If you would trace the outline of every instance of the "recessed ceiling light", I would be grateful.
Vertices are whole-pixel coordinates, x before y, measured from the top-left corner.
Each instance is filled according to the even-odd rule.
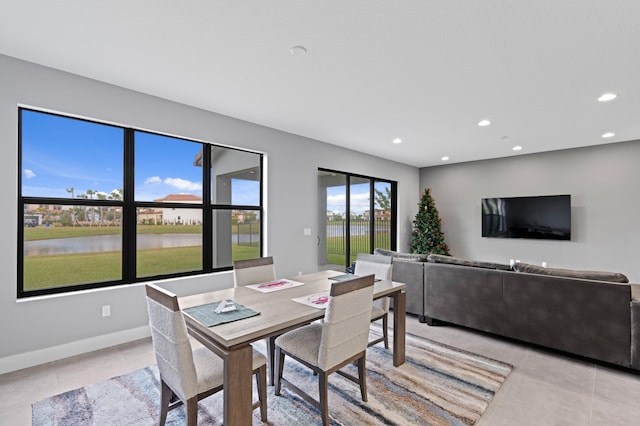
[[[307,49],[303,46],[297,45],[290,48],[290,53],[295,56],[303,56],[307,53]]]
[[[484,119],[479,122],[478,121],[478,126],[483,127],[489,126],[491,123],[491,121],[487,119]]]
[[[617,98],[617,94],[613,93],[604,93],[606,94],[602,94],[598,99],[598,101],[603,102],[607,102]]]
[[[442,159],[440,160],[444,161],[448,161],[450,158],[448,156],[444,156],[440,158]]]
[[[513,146],[512,149],[514,151],[519,151],[523,149],[523,147],[522,146],[516,145],[517,146]]]
[[[392,143],[397,144],[398,144],[402,143],[402,139],[400,138],[394,138],[392,142]]]
[[[615,133],[611,132],[607,132],[603,134],[600,136],[603,138],[610,138],[615,136]]]

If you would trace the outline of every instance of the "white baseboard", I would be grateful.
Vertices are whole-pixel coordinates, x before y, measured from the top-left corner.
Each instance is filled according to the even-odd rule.
[[[0,358],[0,374],[18,370],[46,363],[108,347],[136,340],[150,336],[150,330],[148,325],[136,328],[94,337],[34,351],[9,356],[4,358]]]

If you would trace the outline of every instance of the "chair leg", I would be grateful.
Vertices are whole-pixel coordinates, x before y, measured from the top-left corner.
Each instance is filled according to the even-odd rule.
[[[283,372],[284,361],[285,355],[278,346],[276,347],[275,354],[275,365],[276,363],[275,370],[276,375],[275,378],[275,386],[274,393],[276,396],[280,396],[281,384],[281,380]]]
[[[267,370],[266,365],[258,369],[256,376],[256,380],[258,395],[260,403],[260,409],[261,419],[263,422],[267,422]]]
[[[198,399],[196,395],[186,401],[186,405],[187,426],[197,426],[198,408]]]
[[[383,318],[383,325],[382,323],[383,329],[383,333],[384,345],[386,349],[389,349],[388,327],[388,314],[386,314]]]
[[[173,392],[165,382],[161,379],[161,389],[160,408],[160,412],[159,425],[164,426],[166,419],[170,402]]]
[[[367,402],[366,376],[366,369],[365,365],[366,357],[366,353],[362,357],[358,359],[357,364],[358,362],[358,374],[361,393],[362,399],[365,402]]]
[[[322,420],[323,426],[329,426],[328,401],[328,374],[324,371],[320,371],[318,375],[319,387],[319,409],[321,413]]]

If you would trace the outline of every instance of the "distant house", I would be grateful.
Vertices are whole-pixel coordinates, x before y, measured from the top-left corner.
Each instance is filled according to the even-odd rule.
[[[374,212],[374,220],[390,220],[391,214],[392,213],[388,210],[380,209],[375,209]],[[370,219],[370,212],[371,211],[367,210],[363,212],[363,217],[366,221]]]
[[[138,211],[137,216],[137,220],[139,224],[153,224],[155,225],[163,223],[163,209],[147,208],[143,208]]]
[[[240,223],[244,223],[246,219],[246,215],[244,212],[235,210],[230,214],[232,214],[232,218],[236,219],[231,222]]]
[[[202,223],[202,209],[177,208],[171,207],[173,208],[162,208],[162,213],[161,220],[163,224],[176,224],[193,225]],[[191,194],[170,194],[162,198],[153,200],[156,202],[171,203],[194,204],[202,204],[202,198]]]

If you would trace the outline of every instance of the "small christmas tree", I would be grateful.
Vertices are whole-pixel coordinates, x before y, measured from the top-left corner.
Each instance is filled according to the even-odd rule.
[[[449,249],[444,239],[444,234],[441,229],[441,220],[433,199],[429,188],[426,188],[419,204],[419,209],[413,222],[414,226],[412,233],[412,241],[410,247],[411,253],[428,254],[438,254],[449,255]]]

